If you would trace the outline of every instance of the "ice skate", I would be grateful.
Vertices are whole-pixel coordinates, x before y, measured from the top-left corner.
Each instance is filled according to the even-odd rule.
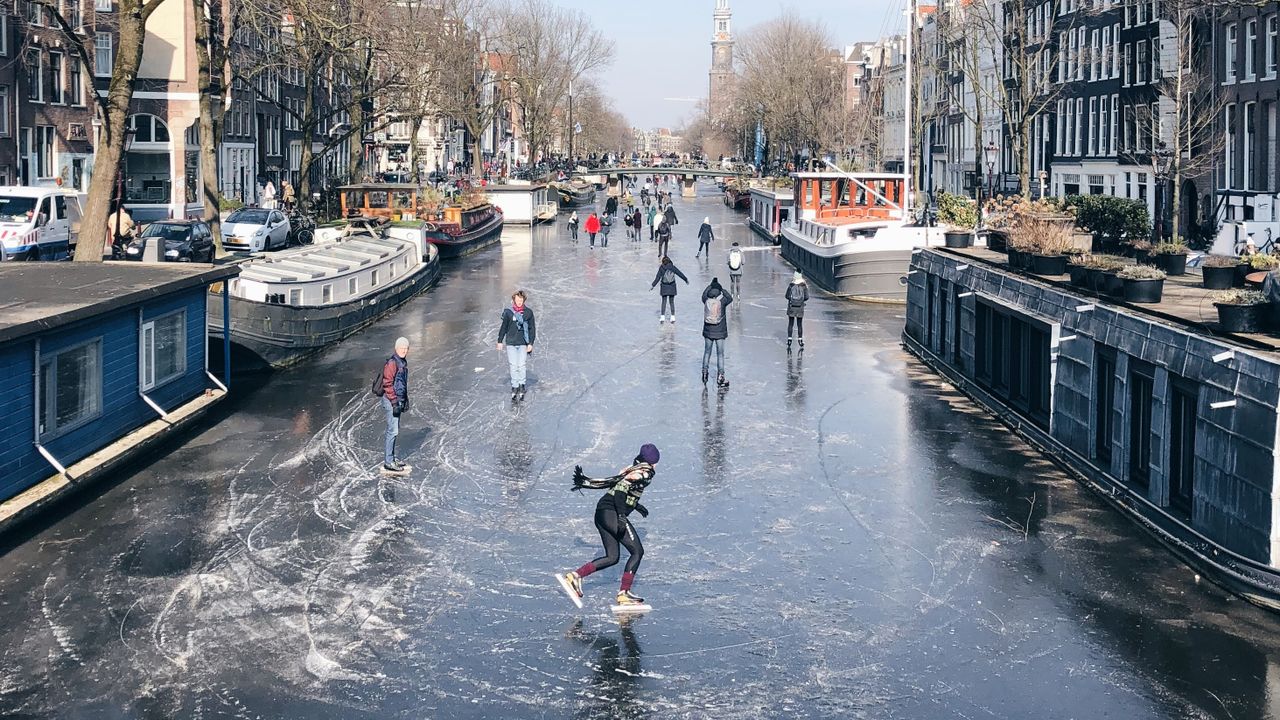
[[[722,389],[727,389],[730,384],[723,374],[719,374],[717,378],[716,386]]]
[[[410,466],[404,464],[394,459],[392,463],[384,463],[381,467],[381,474],[389,476],[403,476],[408,474],[411,470]]]
[[[701,376],[702,382],[705,386],[707,383],[709,378],[709,374],[708,370],[704,368],[702,371]]]
[[[525,398],[526,392],[526,386],[522,383],[518,389],[518,400],[522,402]]]
[[[670,323],[675,324],[676,320],[674,313],[673,312],[670,316],[670,320],[669,318]]]
[[[519,392],[518,386],[511,389],[511,400],[513,403],[518,402],[519,396],[518,398]]]
[[[804,348],[804,342],[803,338],[800,338],[798,342],[799,347],[802,351]]]
[[[661,324],[665,323],[665,315],[660,315],[659,318],[659,324]]]
[[[620,591],[616,598],[616,604],[611,608],[614,613],[638,613],[649,612],[652,608],[649,604],[645,603],[644,599],[634,595],[629,591]]]
[[[575,571],[562,574],[558,574],[555,576],[561,587],[572,602],[579,608],[583,607],[582,601],[581,580]]]

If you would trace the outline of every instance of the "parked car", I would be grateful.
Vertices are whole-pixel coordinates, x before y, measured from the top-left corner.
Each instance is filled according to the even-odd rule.
[[[167,220],[152,222],[141,232],[140,236],[125,248],[125,259],[139,261],[143,259],[145,247],[150,238],[160,238],[159,256],[161,261],[176,262],[211,262],[214,255],[214,247],[211,230],[204,221],[193,219]]]
[[[4,186],[0,188],[0,243],[3,247],[3,257],[7,260],[41,260],[62,259],[73,253],[80,230],[82,213],[79,194],[75,191],[52,187]]]
[[[224,249],[255,252],[288,247],[291,228],[288,218],[279,210],[254,207],[246,207],[237,210],[230,214],[221,226]]]

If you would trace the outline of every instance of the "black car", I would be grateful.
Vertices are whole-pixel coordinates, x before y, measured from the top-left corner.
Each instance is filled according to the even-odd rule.
[[[210,228],[204,221],[192,219],[156,221],[150,224],[143,230],[138,239],[129,244],[125,250],[125,260],[143,260],[145,246],[149,238],[161,238],[160,260],[174,262],[211,262],[214,254],[214,246]]]

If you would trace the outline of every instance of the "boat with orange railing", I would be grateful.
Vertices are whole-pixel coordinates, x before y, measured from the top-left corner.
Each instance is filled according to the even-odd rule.
[[[394,222],[422,221],[428,241],[438,248],[441,259],[454,258],[476,251],[500,240],[505,217],[501,209],[490,202],[480,189],[465,190],[454,201],[446,201],[437,190],[410,184],[386,183],[367,183],[339,187],[343,217],[385,218]]]
[[[906,175],[886,173],[794,172],[794,207],[790,220],[781,226],[781,248],[783,257],[824,290],[839,296],[868,301],[905,302],[907,274],[913,249],[927,245],[928,228],[913,225],[905,208]]]

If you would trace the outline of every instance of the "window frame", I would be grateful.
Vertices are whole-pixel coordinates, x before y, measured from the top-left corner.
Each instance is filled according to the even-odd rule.
[[[1237,22],[1231,22],[1226,25],[1224,35],[1224,84],[1232,84],[1237,82],[1239,29]]]
[[[11,107],[10,103],[11,101],[9,85],[0,85],[0,137],[7,137],[11,135],[10,117]]]
[[[185,307],[180,309],[163,313],[143,322],[139,328],[139,351],[138,380],[140,389],[145,392],[158,388],[186,375],[187,369],[187,320]],[[156,325],[160,322],[176,316],[180,318],[178,338],[178,369],[164,377],[155,377]],[[151,341],[149,348],[146,339],[150,331]],[[148,368],[151,372],[151,377],[146,376]]]
[[[114,62],[114,38],[110,32],[96,32],[94,43],[94,78],[111,78]],[[105,51],[107,61],[104,68],[99,55]]]
[[[1258,35],[1258,27],[1257,18],[1250,18],[1245,21],[1243,37],[1244,45],[1244,76],[1242,82],[1252,82],[1257,79],[1256,64],[1257,55],[1255,48]]]
[[[51,353],[40,353],[36,376],[37,385],[34,409],[37,442],[48,442],[85,426],[103,417],[103,336],[93,338],[61,348]],[[94,346],[96,370],[91,389],[92,410],[65,425],[57,426],[57,370],[56,363],[62,355],[85,348]],[[45,380],[44,366],[54,363],[52,388]],[[51,413],[51,417],[42,417],[42,409],[45,415]]]
[[[65,53],[59,50],[49,50],[48,55],[48,60],[45,68],[48,74],[50,88],[52,92],[48,100],[51,105],[67,105],[66,80],[66,73],[65,75],[67,57]]]

